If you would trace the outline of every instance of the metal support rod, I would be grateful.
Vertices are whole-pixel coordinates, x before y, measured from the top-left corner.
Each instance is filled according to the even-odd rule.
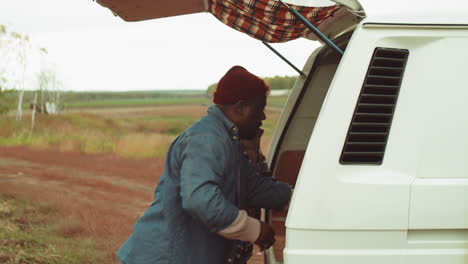
[[[327,45],[331,46],[332,48],[342,55],[343,55],[344,52],[334,43],[310,22],[305,18],[296,10],[292,8],[282,1],[280,0],[278,1],[287,8],[293,15],[304,23],[308,29],[309,29],[323,42]]]
[[[265,45],[277,55],[282,59],[296,71],[302,76],[305,76],[305,74],[295,66],[287,59],[283,56],[276,50],[270,45],[267,43],[263,41],[261,42]]]

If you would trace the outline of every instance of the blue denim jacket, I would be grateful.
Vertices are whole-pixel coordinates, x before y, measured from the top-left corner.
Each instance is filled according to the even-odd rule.
[[[274,181],[269,177],[261,177],[243,155],[243,151],[238,136],[237,127],[225,117],[222,111],[217,106],[211,106],[208,110],[208,114],[180,135],[172,144],[167,154],[164,171],[154,193],[154,201],[135,225],[133,232],[117,253],[118,258],[125,264],[181,264],[190,263],[217,264],[224,263],[227,252],[233,242],[220,236],[216,233],[230,225],[237,216],[240,209],[253,207],[279,209],[286,205],[291,195],[291,188],[286,184]]]

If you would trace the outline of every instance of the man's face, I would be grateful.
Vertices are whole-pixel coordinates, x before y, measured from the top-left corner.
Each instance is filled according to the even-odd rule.
[[[262,95],[249,100],[244,102],[241,113],[238,120],[237,125],[239,129],[239,135],[241,139],[247,139],[249,140],[255,138],[257,132],[262,125],[262,121],[266,119],[266,115],[265,115],[264,111],[266,104],[266,96]]]

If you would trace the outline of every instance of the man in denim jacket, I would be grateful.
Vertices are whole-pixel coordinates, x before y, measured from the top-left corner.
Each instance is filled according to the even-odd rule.
[[[274,242],[274,233],[270,226],[248,215],[245,208],[266,208],[282,210],[290,200],[291,188],[287,184],[275,181],[270,177],[261,176],[255,166],[249,162],[243,154],[245,150],[240,140],[254,140],[265,118],[264,110],[269,89],[265,82],[240,66],[233,66],[219,82],[214,97],[214,106],[209,107],[208,114],[185,131],[172,143],[167,154],[164,170],[154,194],[154,201],[137,222],[131,235],[117,253],[119,260],[125,264],[182,264],[189,263],[212,264],[229,263],[233,259],[228,259],[235,241],[244,241],[256,243],[263,249],[271,246]]]

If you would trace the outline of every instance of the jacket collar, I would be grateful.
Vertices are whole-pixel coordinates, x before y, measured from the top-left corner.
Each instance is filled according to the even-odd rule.
[[[238,130],[237,126],[228,119],[220,108],[215,105],[211,105],[207,110],[208,114],[213,116],[223,124],[223,125],[232,137],[233,139],[237,140],[238,138]]]

